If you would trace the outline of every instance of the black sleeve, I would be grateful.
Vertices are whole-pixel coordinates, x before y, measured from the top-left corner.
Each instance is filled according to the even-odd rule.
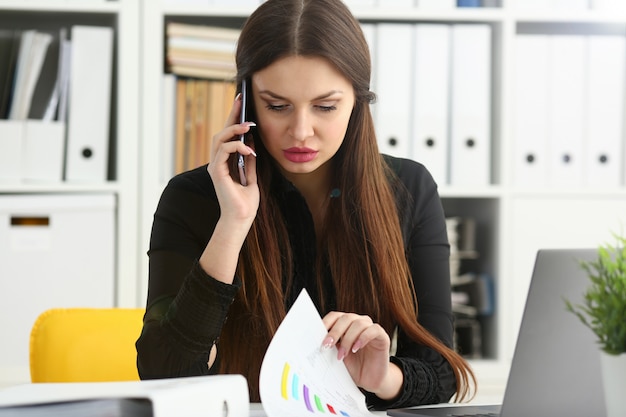
[[[418,320],[423,327],[449,347],[453,347],[453,317],[451,307],[450,269],[449,262],[450,251],[443,208],[437,191],[437,187],[429,172],[420,164],[406,160],[396,160],[391,163],[401,182],[410,194],[409,200],[401,198],[401,224],[410,267],[418,301]],[[403,370],[404,382],[400,396],[392,401],[383,401],[371,395],[368,396],[368,403],[379,409],[411,406],[434,403],[448,402],[456,390],[456,381],[451,367],[444,357],[435,351],[418,344],[411,340],[400,328],[398,332],[396,355],[390,359]]]
[[[205,166],[173,178],[163,192],[154,217],[149,252],[149,282],[147,306],[142,332],[136,343],[138,372],[141,378],[146,379],[209,374],[208,361],[210,349],[218,339],[230,305],[241,282],[236,278],[232,285],[222,283],[208,276],[199,265],[197,261],[212,233],[219,216],[219,207]]]

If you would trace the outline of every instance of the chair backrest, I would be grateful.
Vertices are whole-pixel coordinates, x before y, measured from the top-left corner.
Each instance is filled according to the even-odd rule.
[[[30,338],[30,370],[32,382],[88,382],[138,380],[135,343],[141,331],[144,309],[108,308],[59,308],[45,311],[37,319],[32,328]]]

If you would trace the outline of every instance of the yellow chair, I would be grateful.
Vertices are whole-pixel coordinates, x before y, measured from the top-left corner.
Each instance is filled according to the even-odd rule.
[[[135,343],[141,331],[144,309],[104,308],[58,308],[45,311],[36,320],[31,331],[30,340],[30,370],[32,382],[88,382],[138,380]]]

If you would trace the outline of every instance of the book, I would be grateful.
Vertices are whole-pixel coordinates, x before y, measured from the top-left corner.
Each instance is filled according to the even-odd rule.
[[[232,80],[236,74],[235,57],[236,46],[240,30],[235,29],[202,25],[195,25],[172,22],[168,22],[166,26],[166,61],[170,72],[182,76],[222,80]]]
[[[249,416],[249,402],[247,382],[242,375],[213,375],[205,376],[137,381],[110,382],[50,383],[26,384],[6,388],[0,391],[0,417],[62,416],[119,417],[219,416],[226,415],[233,417]]]

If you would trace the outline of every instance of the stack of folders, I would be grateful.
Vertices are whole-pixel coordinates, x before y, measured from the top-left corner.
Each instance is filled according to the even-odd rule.
[[[162,179],[166,180],[174,174],[195,168],[208,162],[210,156],[212,136],[222,129],[232,106],[236,90],[234,79],[236,72],[234,56],[239,30],[227,28],[169,22],[166,27],[167,41],[167,61],[169,73],[164,74],[163,83],[163,138]]]
[[[624,86],[626,51],[626,38],[621,34],[552,34],[518,33],[516,37],[515,85],[514,96],[514,184],[520,187],[536,187],[540,186],[557,187],[619,187],[624,180],[621,176],[625,165],[623,136]]]
[[[107,382],[45,383],[20,385],[0,390],[0,417],[31,417],[42,416],[77,417],[89,416],[96,417],[162,417],[185,416],[191,417],[208,416],[248,417],[249,413],[248,385],[246,379],[240,375],[213,375],[195,377],[142,381]]]
[[[18,182],[23,181],[59,182],[63,180],[78,180],[105,181],[108,158],[108,148],[112,61],[112,28],[73,26],[69,31],[63,28],[56,32],[43,32],[35,30],[0,30],[0,83],[2,87],[0,101],[0,181]]]
[[[439,185],[461,185],[486,186],[491,183],[491,154],[492,28],[489,24],[397,23],[366,23],[362,25],[371,50],[373,65],[372,89],[377,95],[377,101],[372,107],[381,152],[418,161],[427,167]]]

